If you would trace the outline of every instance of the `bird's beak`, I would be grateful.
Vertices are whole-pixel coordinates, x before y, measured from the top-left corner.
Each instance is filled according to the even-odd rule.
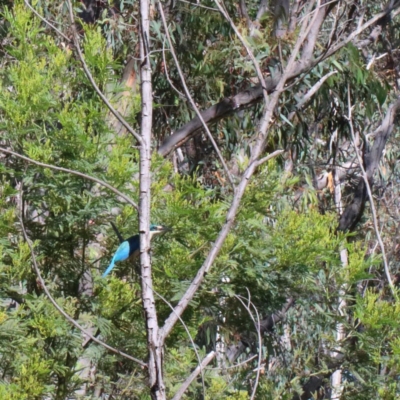
[[[171,230],[171,229],[165,226],[159,225],[158,225],[154,227],[156,228],[150,231],[150,235],[151,237],[161,235]]]

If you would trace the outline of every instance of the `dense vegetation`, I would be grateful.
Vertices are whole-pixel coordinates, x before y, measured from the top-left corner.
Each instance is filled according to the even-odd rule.
[[[275,0],[171,2],[125,1],[25,1],[1,2],[0,39],[0,161],[0,398],[8,400],[35,399],[324,399],[395,399],[400,397],[399,236],[399,131],[397,127],[400,45],[398,17],[400,1],[393,1],[385,7],[367,0],[340,1]],[[141,231],[141,257],[118,264],[108,277],[101,278],[119,244],[119,234],[126,238]],[[149,251],[149,223],[163,224],[172,230],[153,240]]]

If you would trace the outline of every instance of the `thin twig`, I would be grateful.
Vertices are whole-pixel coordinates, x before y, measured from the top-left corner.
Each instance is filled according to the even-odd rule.
[[[178,0],[181,2],[189,4],[196,8],[203,8],[209,10],[218,12],[219,10],[215,8],[210,7],[202,5],[198,3],[194,3],[186,0]]]
[[[257,167],[268,161],[273,158],[283,153],[285,151],[283,150],[277,150],[267,156],[262,158],[255,163],[256,167]]]
[[[298,103],[296,106],[297,109],[301,108],[304,104],[310,100],[313,95],[317,92],[325,81],[331,76],[339,72],[335,70],[328,73],[319,79],[308,91]]]
[[[242,362],[239,363],[231,366],[225,367],[218,367],[206,368],[206,370],[225,370],[237,368],[242,366],[253,360],[254,358],[258,357],[258,355],[254,355],[250,357]]]
[[[54,30],[61,36],[69,43],[71,40],[65,35],[57,28],[46,19],[39,14],[30,4],[27,0],[24,0],[25,3],[28,8],[40,19]]]
[[[173,400],[177,400],[181,399],[181,398],[189,386],[202,370],[214,359],[217,353],[215,351],[211,351],[203,360],[199,366],[193,371],[180,387],[172,399]],[[207,398],[205,396],[205,394],[203,398]]]
[[[185,92],[186,96],[193,108],[197,116],[201,122],[207,135],[213,146],[223,167],[226,176],[232,187],[233,191],[235,191],[235,186],[231,175],[224,159],[217,144],[214,139],[195,102],[192,97],[188,88],[186,84],[184,76],[182,71],[171,40],[162,5],[160,0],[158,2],[159,10],[167,39],[170,49],[172,55]]]
[[[262,349],[262,339],[260,329],[260,320],[258,311],[255,306],[251,301],[250,291],[246,288],[248,295],[247,301],[249,305],[246,305],[242,299],[242,296],[236,295],[235,296],[242,304],[245,308],[249,314],[255,326],[257,333],[259,345],[258,348],[258,366],[256,375],[256,379],[252,393],[250,399],[253,400],[255,397],[261,371]],[[251,311],[250,306],[254,308],[255,314],[256,312],[257,321],[255,320]]]
[[[258,62],[255,57],[251,49],[243,37],[230,17],[228,13],[222,6],[219,2],[219,0],[214,0],[214,1],[221,13],[230,24],[236,35],[239,39],[246,50],[253,64],[257,74],[260,83],[263,89],[263,93],[265,102],[268,103],[268,92],[267,92],[265,80]]]
[[[64,311],[58,304],[52,296],[41,274],[39,269],[31,242],[27,235],[23,221],[22,215],[18,217],[20,221],[22,231],[24,238],[28,245],[31,254],[32,260],[36,274],[43,289],[46,295],[55,308],[63,315],[65,319],[87,336],[92,340],[97,343],[116,354],[120,355],[137,363],[143,367],[147,367],[147,364],[142,361],[123,352],[107,344],[94,336],[84,328]]]
[[[165,55],[165,39],[164,37],[163,43],[163,47],[162,51],[164,66],[165,70],[165,74],[168,81],[173,90],[175,90],[182,99],[184,99],[187,97],[177,89],[172,82],[169,75],[168,70],[167,63]]]
[[[319,79],[303,96],[297,103],[296,106],[296,110],[291,112],[288,117],[288,119],[290,122],[296,113],[296,111],[300,110],[312,97],[321,87],[326,80],[331,76],[337,73],[337,71],[335,70],[328,73]],[[296,79],[296,83],[291,84],[293,85],[287,85],[289,86],[284,89],[288,90],[288,87],[292,87],[300,81]]]
[[[138,211],[138,207],[136,203],[126,195],[107,183],[99,179],[83,173],[73,170],[61,167],[58,167],[50,164],[46,164],[32,159],[15,152],[0,147],[0,152],[6,153],[15,156],[28,162],[45,168],[49,168],[55,170],[72,174],[97,183],[107,188],[122,198],[128,203],[133,206]]]
[[[396,298],[396,294],[392,279],[391,278],[390,272],[387,260],[385,248],[379,230],[379,225],[377,217],[377,214],[373,197],[367,174],[363,165],[363,162],[358,148],[356,144],[354,130],[352,120],[352,109],[350,93],[350,87],[348,84],[348,116],[347,118],[349,123],[353,144],[362,173],[363,178],[365,183],[368,195],[372,213],[375,232],[381,249],[384,266],[385,273],[389,284],[390,289],[394,297]]]
[[[132,128],[115,108],[111,104],[106,97],[102,92],[96,83],[84,59],[82,51],[80,47],[79,40],[75,24],[75,22],[71,0],[67,0],[72,28],[73,37],[76,50],[77,50],[78,56],[82,64],[84,70],[90,82],[97,93],[106,106],[108,107],[110,111],[125,128],[126,128],[128,132],[132,134],[141,145],[142,143],[142,139],[140,135]]]

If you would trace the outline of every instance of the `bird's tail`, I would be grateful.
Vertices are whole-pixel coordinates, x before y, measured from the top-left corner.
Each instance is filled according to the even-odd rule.
[[[113,258],[110,264],[106,270],[103,274],[102,276],[103,278],[107,276],[112,270],[114,267],[114,262],[115,264],[114,258]]]

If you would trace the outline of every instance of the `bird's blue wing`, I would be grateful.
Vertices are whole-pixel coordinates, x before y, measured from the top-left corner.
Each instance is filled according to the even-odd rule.
[[[124,241],[118,248],[114,256],[114,260],[115,262],[119,261],[123,261],[127,259],[129,256],[130,250],[130,246],[128,242],[129,241]]]
[[[126,260],[129,256],[129,251],[130,247],[128,242],[124,241],[118,248],[112,259],[111,263],[103,274],[102,277],[106,276],[111,272],[114,267],[115,262]]]

